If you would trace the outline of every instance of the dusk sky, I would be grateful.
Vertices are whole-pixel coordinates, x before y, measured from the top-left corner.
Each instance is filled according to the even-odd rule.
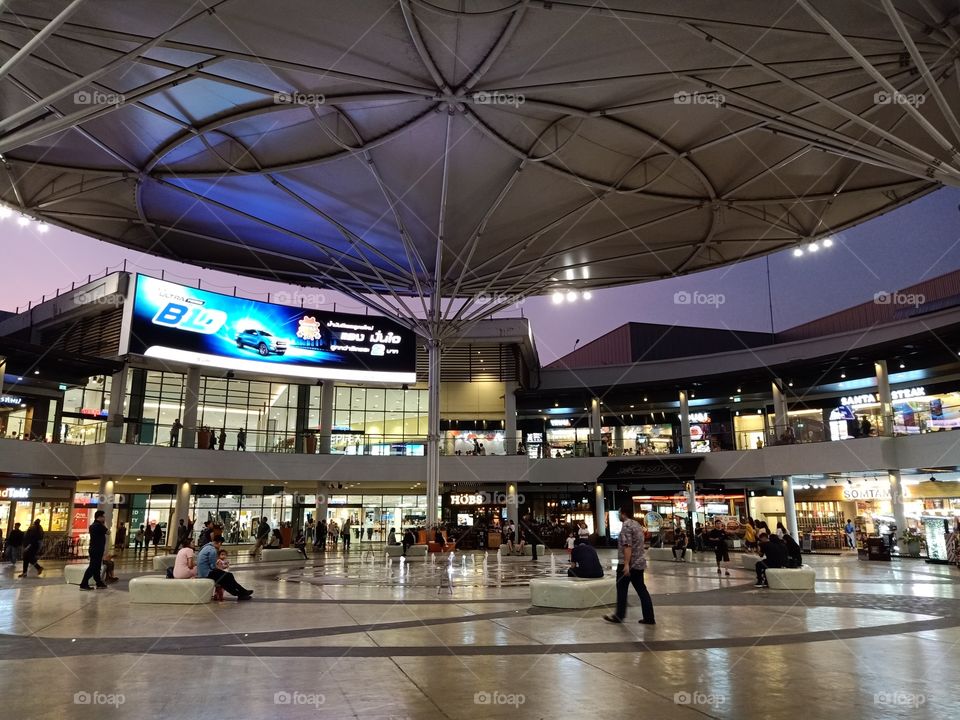
[[[774,329],[784,329],[871,299],[876,291],[893,290],[960,268],[960,189],[943,189],[905,207],[835,236],[834,247],[798,259],[786,251],[769,256]],[[501,314],[507,316],[522,314],[530,319],[543,365],[571,351],[578,338],[581,345],[629,321],[768,331],[772,323],[765,257],[702,273],[657,282],[596,291],[590,301],[557,305],[548,297],[534,298]],[[266,292],[285,292],[292,304],[329,308],[336,301],[338,310],[362,312],[362,305],[333,291],[298,288],[215,272],[134,252],[55,227],[42,234],[8,220],[3,224],[2,249],[8,278],[0,289],[0,308],[12,311],[92,275],[102,275],[106,266],[116,269],[127,259],[128,269],[158,275],[162,268],[170,279],[193,284],[201,277],[205,288],[231,293],[236,285],[239,294],[266,299]],[[674,295],[679,292],[716,295],[716,304],[676,304]]]

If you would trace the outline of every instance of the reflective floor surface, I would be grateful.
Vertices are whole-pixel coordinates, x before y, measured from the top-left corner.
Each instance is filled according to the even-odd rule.
[[[153,574],[146,561],[127,558],[118,563],[119,583],[87,594],[63,582],[62,563],[47,563],[43,576],[18,579],[11,565],[0,567],[0,676],[5,718],[384,718],[795,718],[942,718],[952,716],[960,698],[956,680],[960,617],[960,574],[957,569],[910,560],[867,564],[850,555],[808,558],[818,575],[815,593],[754,589],[754,573],[732,566],[729,579],[707,564],[652,563],[646,578],[656,606],[656,626],[640,625],[636,596],[621,626],[602,621],[607,608],[574,611],[531,608],[527,583],[533,577],[565,573],[566,555],[531,560],[469,554],[412,563],[387,562],[382,550],[312,554],[304,567],[235,565],[238,581],[256,591],[252,602],[227,601],[199,606],[129,604],[126,581],[136,574]],[[607,569],[613,554],[601,551]]]

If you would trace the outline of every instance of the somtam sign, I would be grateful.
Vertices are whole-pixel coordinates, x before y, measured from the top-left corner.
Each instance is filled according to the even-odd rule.
[[[845,486],[842,490],[842,497],[844,501],[891,500],[891,495],[890,486],[882,482],[877,482],[873,483],[859,483]]]
[[[390,318],[329,312],[280,305],[230,296],[189,287],[138,274],[133,303],[126,303],[123,353],[131,353],[189,364],[301,378],[402,383],[416,383],[416,335]]]

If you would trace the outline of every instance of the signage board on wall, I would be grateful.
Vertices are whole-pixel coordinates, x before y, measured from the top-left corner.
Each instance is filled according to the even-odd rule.
[[[28,499],[30,496],[30,488],[22,487],[4,487],[0,489],[0,499]]]
[[[390,318],[321,311],[273,304],[201,290],[138,274],[133,303],[128,303],[121,352],[198,365],[302,378],[401,383],[416,383],[416,335]]]
[[[842,497],[843,501],[856,501],[887,500],[891,500],[891,492],[888,484],[880,482],[871,484],[863,483],[859,483],[852,485],[848,485],[842,488]]]

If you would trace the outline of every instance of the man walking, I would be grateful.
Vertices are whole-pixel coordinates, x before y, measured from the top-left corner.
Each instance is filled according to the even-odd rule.
[[[21,559],[24,535],[23,531],[20,528],[22,523],[16,522],[13,529],[8,535],[5,548],[6,558],[11,564],[16,565]]]
[[[532,519],[529,514],[523,517],[520,528],[521,536],[521,548],[524,541],[530,544],[532,556],[532,562],[538,561],[537,546],[539,542],[539,538],[534,531]]]
[[[27,531],[24,535],[24,544],[22,572],[19,577],[26,577],[29,566],[32,565],[36,568],[38,575],[42,574],[43,568],[36,562],[42,546],[43,532],[40,519],[36,519],[29,527]]]
[[[89,544],[89,564],[84,574],[79,587],[83,591],[90,591],[89,580],[93,578],[98,589],[107,588],[101,576],[101,571],[106,545],[108,530],[104,523],[104,510],[96,510],[94,517],[94,521],[89,527],[88,532],[90,537]]]
[[[245,451],[246,441],[246,432],[244,428],[239,428],[237,434],[237,451]]]
[[[615,614],[603,616],[610,623],[622,623],[626,618],[628,587],[632,584],[640,599],[642,614],[641,624],[654,625],[655,621],[652,600],[644,582],[644,571],[646,567],[644,529],[635,519],[632,500],[626,500],[621,507],[619,513],[622,524],[618,544],[618,564],[616,581],[617,595],[617,608]]]
[[[257,556],[261,548],[266,545],[270,536],[271,530],[267,517],[265,515],[258,525],[256,535],[256,541],[254,549],[249,553],[254,556]]]

